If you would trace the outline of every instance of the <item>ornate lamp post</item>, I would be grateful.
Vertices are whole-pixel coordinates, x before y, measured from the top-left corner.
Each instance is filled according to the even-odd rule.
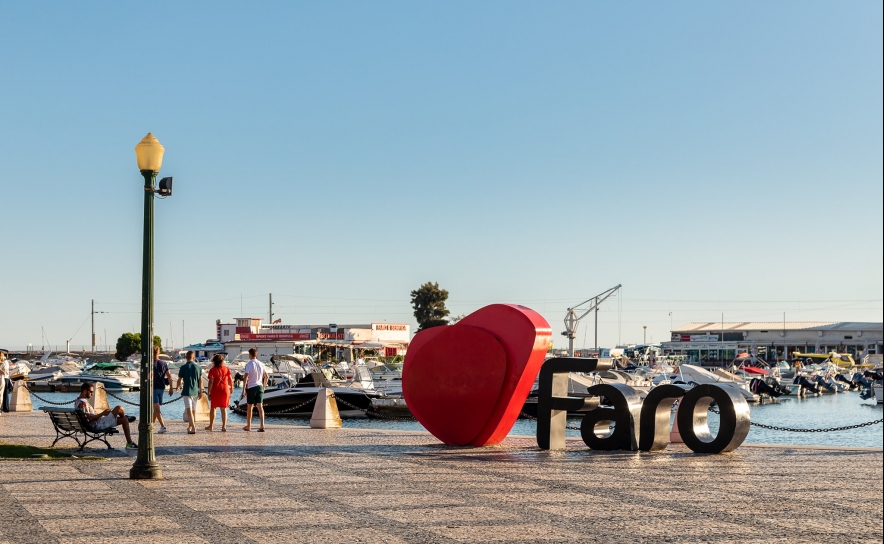
[[[156,460],[154,448],[152,414],[153,365],[153,234],[154,183],[162,164],[164,148],[152,134],[148,133],[135,148],[138,167],[144,179],[144,218],[143,251],[142,306],[141,341],[141,361],[139,435],[137,457],[130,471],[130,479],[162,479],[162,472]]]

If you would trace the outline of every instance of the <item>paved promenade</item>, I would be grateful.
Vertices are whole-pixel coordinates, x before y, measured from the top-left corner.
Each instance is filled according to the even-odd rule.
[[[655,454],[589,452],[576,440],[568,452],[540,452],[531,439],[509,438],[501,447],[460,449],[442,446],[426,433],[358,430],[316,430],[272,425],[266,433],[245,433],[236,425],[228,433],[186,435],[184,423],[174,422],[168,434],[157,436],[157,450],[166,480],[140,482],[127,479],[135,452],[89,449],[90,453],[109,456],[105,461],[69,460],[62,461],[0,460],[0,543],[113,543],[145,541],[154,543],[341,542],[662,542],[882,542],[882,452],[746,447],[728,455],[697,455],[680,446]],[[55,436],[45,413],[0,416],[0,441],[47,447]],[[114,436],[111,444],[121,449],[125,440]]]

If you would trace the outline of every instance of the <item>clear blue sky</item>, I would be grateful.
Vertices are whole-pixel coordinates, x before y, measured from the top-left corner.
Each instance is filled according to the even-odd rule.
[[[707,320],[796,320],[882,320],[882,2],[507,2],[19,3],[0,3],[0,346],[41,345],[41,326],[52,345],[89,345],[89,299],[98,300],[97,333],[111,338],[139,326],[143,193],[132,147],[150,130],[166,146],[162,175],[176,177],[174,197],[156,203],[156,330],[165,339],[172,327],[179,347],[183,319],[189,342],[214,337],[214,319],[245,315],[266,316],[266,293],[274,292],[277,314],[287,323],[412,321],[409,292],[429,279],[449,290],[451,311],[464,314],[490,302],[520,302],[542,311],[558,335],[566,307],[622,282],[625,291],[600,314],[600,344],[641,341],[643,324],[656,342],[668,337],[670,323]],[[592,345],[592,327],[577,340]]]

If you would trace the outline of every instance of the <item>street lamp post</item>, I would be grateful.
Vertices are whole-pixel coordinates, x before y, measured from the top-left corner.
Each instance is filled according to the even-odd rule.
[[[152,134],[148,133],[135,148],[138,167],[144,179],[144,214],[143,247],[141,350],[140,407],[138,430],[139,436],[137,457],[130,471],[130,479],[162,479],[162,471],[156,460],[153,439],[152,395],[153,387],[153,358],[152,354],[153,336],[153,228],[154,184],[162,163],[164,148]]]

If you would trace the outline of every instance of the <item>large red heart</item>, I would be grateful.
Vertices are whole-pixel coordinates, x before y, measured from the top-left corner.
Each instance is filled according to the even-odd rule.
[[[550,342],[551,330],[545,319],[531,309],[516,305],[495,304],[476,311],[452,326],[431,328],[416,335],[408,349],[403,371],[403,391],[406,401],[414,416],[435,436],[447,444],[480,446],[499,443],[505,438],[518,416],[543,361]]]

